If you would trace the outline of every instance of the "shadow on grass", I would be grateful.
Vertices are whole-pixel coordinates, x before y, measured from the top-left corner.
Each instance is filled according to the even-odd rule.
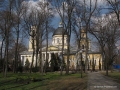
[[[15,79],[13,80],[3,81],[5,82],[0,83],[0,86],[7,85],[9,85],[11,83],[15,83]]]
[[[47,90],[45,89],[48,88],[48,90],[65,90],[64,88],[70,87],[73,88],[80,88],[79,86],[85,87],[84,86],[84,85],[81,81],[77,81],[77,83],[76,82],[75,80],[79,80],[78,79],[82,80],[80,77],[80,74],[71,74],[67,75],[65,74],[61,76],[59,73],[51,73],[53,74],[49,74],[42,76],[39,75],[41,74],[35,75],[37,74],[33,75],[23,74],[12,75],[15,76],[11,78],[7,78],[10,80],[5,80],[5,81],[0,83],[0,86],[2,90],[6,90],[7,88],[7,90],[12,89],[10,90],[18,88],[23,90],[22,87],[32,89],[30,90],[38,89],[38,90],[42,88],[43,88],[42,90]],[[75,83],[77,84],[78,83],[80,82],[80,84],[76,86],[75,87]],[[85,76],[86,78],[86,75],[83,75],[83,80]],[[74,81],[73,83],[71,80],[73,78],[75,79],[73,79]],[[15,79],[19,78],[18,79],[18,80]],[[64,86],[66,84],[68,85]],[[71,86],[73,86],[74,84],[74,87]],[[65,84],[64,82],[65,80]],[[70,83],[68,84],[66,83]],[[82,90],[84,90],[83,88]],[[29,86],[31,87],[28,87]],[[54,88],[56,89],[53,89]],[[60,88],[62,89],[59,89]]]
[[[7,90],[14,88],[18,87],[16,88],[23,86],[28,85],[28,83],[24,84],[18,85],[15,86],[3,89],[1,90],[6,90],[9,89]]]
[[[50,80],[46,82],[42,82],[42,84],[37,85],[33,87],[29,88],[29,90],[37,90],[35,89],[40,90],[86,90],[87,88],[87,83],[86,85],[87,81],[85,76],[81,79],[78,74],[77,76],[72,74],[70,75],[57,76],[54,78],[55,77],[50,77],[53,79],[50,79]]]

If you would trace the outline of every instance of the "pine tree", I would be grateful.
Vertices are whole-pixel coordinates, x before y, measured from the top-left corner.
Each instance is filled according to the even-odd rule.
[[[50,60],[51,64],[50,62],[51,71],[58,71],[59,67],[58,60],[58,56],[57,58],[53,52],[51,55],[51,62]]]
[[[50,63],[51,71],[54,71],[55,62],[54,62],[56,58],[55,57],[54,52],[53,54],[52,52],[51,57]]]
[[[30,64],[28,59],[26,59],[25,66],[25,70],[28,71],[29,69]]]

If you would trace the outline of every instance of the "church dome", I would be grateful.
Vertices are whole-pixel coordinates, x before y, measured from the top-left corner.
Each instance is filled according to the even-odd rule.
[[[63,27],[62,23],[60,23],[58,28],[54,31],[53,36],[56,35],[62,35],[65,31],[65,35],[67,35],[67,31],[66,33],[65,30]]]

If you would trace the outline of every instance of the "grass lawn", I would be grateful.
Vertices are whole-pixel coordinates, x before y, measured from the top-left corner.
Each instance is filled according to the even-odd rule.
[[[120,83],[120,72],[116,71],[112,71],[114,72],[109,72],[108,75],[108,77],[110,77],[115,81],[119,83]],[[103,72],[101,73],[105,75],[106,72]]]
[[[0,73],[0,90],[86,90],[87,88],[87,75],[85,74],[83,74],[83,78],[80,78],[80,73],[65,75],[60,76],[58,72],[50,72],[52,73],[47,73],[47,75],[40,75],[40,73],[30,73],[32,74],[26,73],[19,73],[15,74],[11,73],[8,73],[8,77],[7,78],[3,78],[3,73]]]

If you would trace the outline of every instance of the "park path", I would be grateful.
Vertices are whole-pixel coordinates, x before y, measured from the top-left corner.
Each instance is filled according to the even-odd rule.
[[[112,80],[108,77],[103,75],[99,72],[88,72],[88,83],[87,90],[120,90],[120,84],[117,83]]]

